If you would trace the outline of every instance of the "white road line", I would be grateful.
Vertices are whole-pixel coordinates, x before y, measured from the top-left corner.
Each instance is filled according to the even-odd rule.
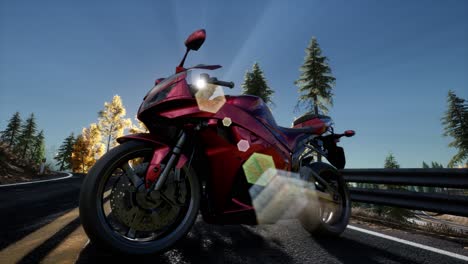
[[[468,257],[466,256],[447,251],[432,247],[413,242],[406,240],[394,237],[376,232],[365,229],[350,225],[348,225],[348,228],[357,231],[365,233],[371,235],[383,238],[404,244],[430,251],[451,257],[466,261],[468,261]]]
[[[0,185],[0,188],[5,187],[13,186],[24,185],[37,183],[46,182],[61,180],[66,179],[73,177],[73,174],[67,172],[68,176],[57,178],[45,180],[32,181],[28,182],[17,183],[9,184]]]

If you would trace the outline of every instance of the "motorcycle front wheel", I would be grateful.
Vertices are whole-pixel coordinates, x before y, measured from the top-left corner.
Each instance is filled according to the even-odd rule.
[[[167,250],[187,234],[194,223],[200,206],[201,188],[200,182],[193,169],[185,166],[180,169],[173,168],[160,192],[149,196],[137,189],[145,186],[134,186],[126,175],[137,174],[143,181],[154,151],[155,147],[144,142],[129,141],[112,149],[99,159],[86,176],[81,189],[79,206],[81,223],[91,242],[109,249],[128,254],[137,255],[157,253]]]

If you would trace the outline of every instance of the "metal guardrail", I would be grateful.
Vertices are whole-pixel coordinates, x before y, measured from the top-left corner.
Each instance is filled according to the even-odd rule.
[[[468,190],[468,169],[346,169],[341,171],[346,182],[409,186],[420,186],[465,189]],[[370,203],[400,207],[411,209],[424,210],[435,212],[464,216],[468,216],[468,195],[457,195],[399,190],[389,188],[385,190],[381,189],[362,188],[350,187],[350,193],[352,201],[359,202]]]

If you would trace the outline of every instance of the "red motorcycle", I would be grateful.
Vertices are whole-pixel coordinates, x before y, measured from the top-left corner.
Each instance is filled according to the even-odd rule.
[[[233,82],[221,81],[205,72],[220,68],[220,65],[199,65],[189,68],[183,68],[184,62],[190,50],[199,50],[207,35],[203,29],[190,34],[185,43],[187,50],[174,75],[167,78],[157,80],[155,85],[144,98],[138,112],[138,118],[147,126],[149,133],[128,135],[118,139],[120,145],[112,149],[97,161],[84,180],[80,196],[80,216],[83,227],[92,242],[127,254],[146,254],[164,251],[186,235],[194,223],[200,210],[204,221],[211,224],[255,224],[267,222],[263,208],[273,201],[290,201],[289,196],[283,196],[285,179],[289,177],[309,188],[307,202],[289,217],[297,217],[307,231],[314,234],[331,235],[340,235],[347,226],[350,215],[350,200],[346,184],[338,170],[345,166],[344,150],[336,145],[341,136],[354,136],[354,131],[349,130],[342,134],[334,134],[330,117],[319,115],[307,114],[295,120],[293,128],[280,127],[276,123],[269,109],[260,98],[253,96],[232,96],[224,95],[221,87],[234,88]],[[281,191],[271,192],[256,202],[255,196],[272,186],[274,177],[265,171],[281,172],[283,180],[275,185]],[[326,157],[332,165],[315,161],[316,154]],[[270,214],[279,213],[280,207],[270,207]],[[290,195],[300,192],[300,188],[289,188]]]

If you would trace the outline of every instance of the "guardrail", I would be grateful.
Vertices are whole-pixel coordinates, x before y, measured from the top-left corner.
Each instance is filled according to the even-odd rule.
[[[468,169],[345,169],[341,171],[347,183],[363,183],[407,186],[418,186],[448,188],[464,189],[468,190]],[[410,191],[389,189],[363,188],[349,187],[351,199],[356,202],[371,203],[392,206],[450,214],[462,216],[468,216],[468,195],[455,195],[451,194]]]

